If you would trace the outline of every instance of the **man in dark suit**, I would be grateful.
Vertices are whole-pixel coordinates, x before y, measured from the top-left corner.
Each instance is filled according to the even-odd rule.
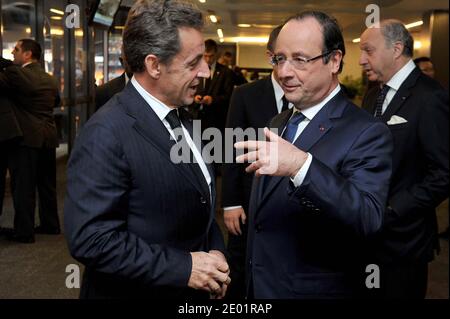
[[[7,92],[0,91],[0,161],[0,216],[2,213],[3,204],[6,182],[6,177],[8,166],[9,148],[22,136],[22,132],[17,121],[14,111],[14,107],[13,103],[6,93]],[[12,65],[12,61],[7,60],[0,56],[0,73],[8,66]]]
[[[360,62],[370,81],[377,81],[381,84],[367,92],[362,106],[389,128],[394,138],[393,171],[382,233],[374,241],[372,261],[380,266],[381,288],[378,295],[384,298],[425,298],[428,272],[427,265],[434,257],[434,249],[438,247],[436,214],[435,209],[448,196],[449,184],[449,150],[448,93],[436,81],[425,75],[412,62],[413,48],[413,39],[402,23],[395,20],[387,20],[381,22],[381,27],[367,29],[362,35],[360,44],[361,52]]]
[[[245,266],[247,235],[247,227],[246,222],[253,175],[245,173],[245,165],[238,163],[224,163],[222,178],[222,205],[224,209],[224,222],[229,233],[227,249],[229,258],[231,283],[226,296],[230,298],[245,298]],[[250,129],[257,130],[266,126],[273,117],[292,106],[284,97],[284,92],[279,84],[276,69],[269,77],[243,85],[234,89],[231,99],[230,108],[228,113],[227,128],[240,128],[244,130]],[[281,24],[271,32],[267,46],[267,56],[271,57],[276,39],[282,27]]]
[[[15,210],[14,225],[14,233],[10,239],[14,241],[29,243],[34,242],[34,221],[36,188],[39,194],[39,208],[40,226],[35,230],[40,233],[55,234],[60,234],[60,228],[57,210],[56,185],[56,148],[58,144],[55,121],[53,115],[53,109],[59,105],[59,99],[58,86],[53,77],[46,73],[39,63],[42,51],[39,43],[31,39],[22,39],[17,42],[13,51],[14,65],[7,67],[0,75],[0,89],[7,90],[11,93],[15,106],[14,111],[23,135],[21,143],[15,147],[11,148],[11,163],[10,168],[13,187],[13,198]]]
[[[205,52],[204,57],[211,71],[211,76],[202,81],[198,88],[194,101],[198,110],[198,117],[201,121],[202,131],[203,131],[210,127],[217,128],[222,132],[224,131],[229,104],[234,85],[234,79],[232,71],[225,66],[217,62],[217,56],[218,50],[216,42],[211,39],[205,40]]]
[[[6,177],[8,166],[10,149],[18,140],[22,135],[22,132],[17,121],[13,108],[15,107],[10,99],[1,92],[0,93],[0,162],[0,217],[2,212],[6,181]]]
[[[96,111],[108,101],[116,94],[122,91],[125,87],[129,80],[133,74],[129,70],[123,59],[122,55],[119,59],[121,64],[125,70],[122,75],[109,81],[105,84],[101,85],[95,89],[95,97]]]
[[[313,11],[299,14],[288,19],[278,36],[272,60],[286,97],[295,107],[276,116],[269,125],[282,136],[265,128],[266,141],[249,141],[236,143],[237,148],[248,148],[249,152],[236,158],[238,162],[253,161],[245,170],[256,173],[251,194],[249,213],[247,263],[247,282],[248,296],[258,298],[335,298],[354,297],[357,289],[360,264],[359,256],[365,238],[377,232],[381,226],[391,170],[392,139],[387,128],[347,100],[339,88],[338,75],[342,68],[342,59],[345,54],[344,42],[337,21],[321,12]]]
[[[203,160],[199,147],[192,142],[192,123],[187,118],[182,106],[191,104],[200,81],[209,75],[209,70],[203,58],[204,46],[202,32],[203,14],[190,3],[178,1],[158,1],[140,0],[130,9],[123,35],[124,56],[134,75],[123,91],[112,98],[88,121],[78,137],[68,165],[68,185],[65,206],[65,224],[66,236],[71,254],[86,266],[81,291],[81,298],[209,298],[210,294],[222,298],[230,281],[228,265],[225,259],[223,237],[214,217],[216,195],[212,167]],[[177,149],[181,146],[187,146],[187,155],[195,157],[195,162],[178,162]]]

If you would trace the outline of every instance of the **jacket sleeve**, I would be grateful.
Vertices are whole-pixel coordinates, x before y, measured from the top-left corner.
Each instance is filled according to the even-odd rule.
[[[65,234],[71,254],[77,260],[89,267],[103,273],[112,274],[131,280],[136,280],[146,285],[155,286],[163,285],[167,286],[186,287],[191,273],[192,263],[190,253],[159,244],[148,244],[140,238],[127,230],[128,190],[131,177],[126,158],[121,146],[112,129],[95,124],[87,124],[76,141],[68,166],[68,177],[65,204]]]
[[[314,206],[317,210],[310,212],[322,214],[345,225],[362,237],[369,236],[379,231],[383,223],[383,217],[386,204],[392,168],[392,156],[393,144],[390,132],[386,125],[380,122],[376,122],[364,130],[357,138],[343,161],[339,173],[333,170],[317,159],[313,157],[310,167],[302,184],[294,190],[293,196],[297,198],[300,205]],[[294,183],[290,183],[292,189]]]
[[[419,143],[417,146],[423,153],[426,161],[425,172],[422,179],[418,179],[416,183],[392,195],[389,202],[395,214],[401,217],[414,212],[418,212],[432,208],[433,210],[444,200],[449,196],[449,119],[448,93],[443,90],[436,90],[433,94],[429,94],[424,100],[426,104],[422,106],[422,110],[417,131]]]

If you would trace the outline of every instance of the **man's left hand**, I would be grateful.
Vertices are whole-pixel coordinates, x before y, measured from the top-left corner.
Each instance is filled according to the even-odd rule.
[[[298,172],[305,162],[308,156],[309,155],[271,131],[266,127],[264,131],[267,141],[248,141],[235,143],[235,148],[240,149],[248,149],[249,152],[237,157],[236,161],[240,163],[249,162],[253,162],[246,168],[246,172],[255,172],[256,176],[264,175],[281,176],[288,176],[293,178]]]

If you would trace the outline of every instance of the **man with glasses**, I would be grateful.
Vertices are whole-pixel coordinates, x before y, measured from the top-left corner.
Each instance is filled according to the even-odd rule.
[[[338,75],[342,68],[342,60],[345,53],[344,41],[336,20],[321,12],[312,11],[299,14],[288,19],[278,36],[272,61],[287,99],[294,104],[294,109],[285,111],[273,118],[269,126],[281,136],[265,128],[266,141],[254,141],[240,142],[235,145],[238,149],[246,148],[249,152],[237,158],[239,162],[250,161],[247,171],[256,173],[250,201],[248,233],[247,270],[247,293],[250,298],[347,298],[356,296],[359,286],[365,283],[359,275],[362,268],[359,257],[366,238],[380,229],[391,171],[392,140],[387,128],[345,98],[339,86]]]

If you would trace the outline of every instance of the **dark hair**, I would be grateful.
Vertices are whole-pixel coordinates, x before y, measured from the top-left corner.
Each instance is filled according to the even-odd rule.
[[[416,65],[417,65],[423,62],[431,62],[432,64],[432,60],[428,57],[419,57],[413,60]]]
[[[341,29],[336,19],[330,16],[323,12],[317,11],[306,11],[295,15],[287,19],[285,23],[291,20],[303,20],[307,18],[313,18],[321,25],[323,33],[323,42],[322,53],[330,52],[336,50],[340,50],[342,53],[342,59],[339,68],[339,73],[343,70],[343,58],[345,55],[345,47],[344,40],[342,34]],[[327,64],[330,60],[331,54],[330,54],[323,57],[324,64]]]
[[[232,58],[232,53],[229,51],[225,51],[223,54],[223,56],[227,57]]]
[[[205,51],[208,52],[212,52],[212,51],[216,52],[218,51],[218,47],[216,42],[215,41],[211,39],[207,39],[205,42]]]
[[[404,47],[402,54],[407,57],[413,57],[413,45],[414,41],[412,37],[402,22],[397,20],[383,20],[381,26],[381,32],[383,36],[388,47],[390,47],[396,42],[401,42]]]
[[[281,24],[273,29],[270,34],[269,37],[266,48],[267,48],[268,51],[273,52],[276,42],[278,36],[283,26],[283,24]]]
[[[21,47],[22,51],[31,51],[32,55],[32,58],[36,60],[40,60],[42,52],[42,50],[40,44],[36,41],[32,39],[27,39],[29,38],[25,39],[21,39],[17,42],[21,42]]]
[[[145,57],[150,54],[157,56],[161,63],[170,64],[173,58],[180,50],[179,28],[184,27],[193,28],[201,31],[204,25],[204,21],[203,14],[191,3],[178,0],[138,0],[130,10],[127,19],[123,34],[123,46],[124,56],[131,72],[139,73],[145,70]]]

